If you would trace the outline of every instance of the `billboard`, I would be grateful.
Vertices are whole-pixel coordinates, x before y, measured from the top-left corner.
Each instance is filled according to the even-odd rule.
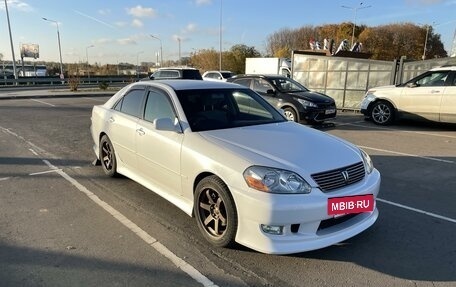
[[[25,57],[29,58],[33,58],[35,59],[39,58],[39,45],[37,44],[21,44],[20,50],[21,56],[21,58],[25,58]]]

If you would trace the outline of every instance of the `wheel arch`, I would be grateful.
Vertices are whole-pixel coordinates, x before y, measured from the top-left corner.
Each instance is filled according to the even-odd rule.
[[[213,176],[217,177],[225,186],[228,191],[229,195],[231,198],[234,204],[234,208],[237,210],[236,202],[235,201],[232,192],[226,183],[226,181],[218,175],[212,172],[206,171],[204,171],[197,175],[194,180],[192,189],[193,199],[193,205],[195,202],[195,196],[196,188],[200,182],[204,179],[208,177]],[[190,216],[194,217],[195,215],[193,209],[192,210],[192,215]]]
[[[281,109],[292,108],[295,113],[297,120],[297,122],[300,122],[301,121],[300,117],[300,113],[296,106],[292,104],[287,102],[287,103],[284,104],[279,107]]]

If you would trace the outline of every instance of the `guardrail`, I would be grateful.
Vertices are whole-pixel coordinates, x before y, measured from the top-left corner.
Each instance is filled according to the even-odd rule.
[[[68,81],[71,79],[75,79],[78,80],[80,84],[98,84],[104,82],[109,84],[116,83],[129,83],[137,81],[137,77],[133,75],[131,76],[102,76],[80,77],[76,77],[61,79],[57,76],[37,77],[19,77],[17,80],[13,78],[6,78],[0,79],[0,86],[16,86],[39,85],[68,85]]]

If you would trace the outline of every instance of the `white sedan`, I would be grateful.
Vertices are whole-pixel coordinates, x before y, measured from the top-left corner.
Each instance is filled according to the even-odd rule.
[[[203,237],[216,246],[227,247],[236,242],[260,252],[278,254],[296,253],[326,247],[353,237],[373,225],[378,216],[376,200],[380,185],[380,175],[365,152],[346,141],[286,119],[281,113],[250,89],[231,83],[179,80],[140,82],[126,86],[104,104],[93,107],[91,131],[94,142],[94,151],[105,173],[110,176],[121,174],[130,178],[168,200],[189,215],[195,217]]]

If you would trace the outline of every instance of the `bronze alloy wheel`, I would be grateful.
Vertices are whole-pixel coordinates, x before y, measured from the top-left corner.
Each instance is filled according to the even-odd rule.
[[[237,228],[237,216],[233,201],[225,184],[217,176],[209,176],[202,180],[197,186],[195,196],[195,203],[194,210],[198,225],[204,236],[208,241],[217,246],[224,247],[228,246],[234,243],[234,239]]]

